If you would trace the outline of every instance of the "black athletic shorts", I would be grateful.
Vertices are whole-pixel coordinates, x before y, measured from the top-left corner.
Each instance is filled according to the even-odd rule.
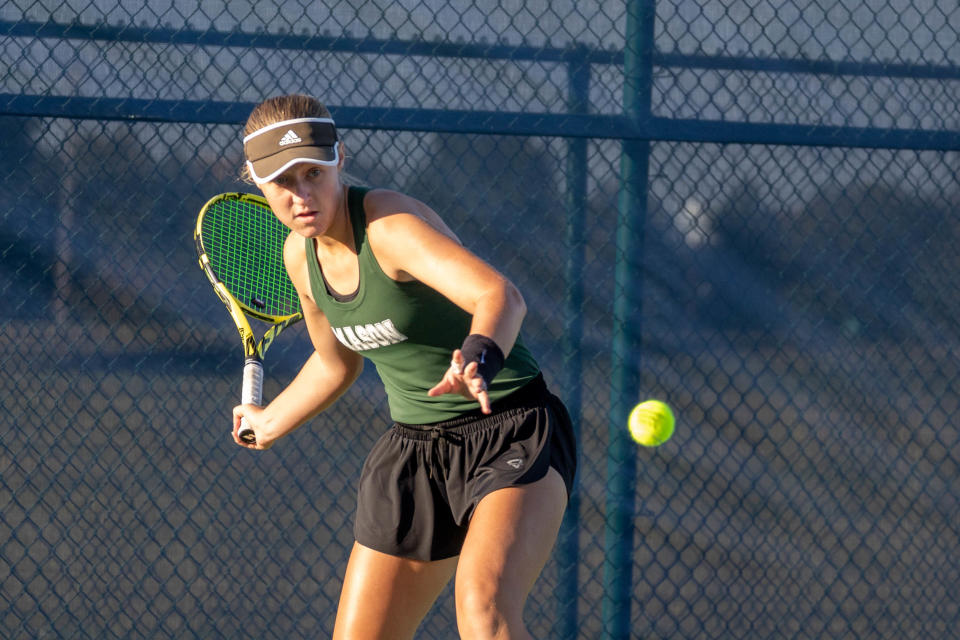
[[[437,560],[459,555],[473,511],[483,497],[502,488],[532,483],[544,477],[550,467],[555,468],[564,480],[569,498],[576,469],[576,445],[570,417],[562,402],[548,391],[542,376],[538,376],[521,389],[493,404],[489,415],[482,414],[479,409],[454,419],[429,425],[394,424],[377,442],[366,459],[360,479],[354,535],[360,544],[388,554],[421,560]]]

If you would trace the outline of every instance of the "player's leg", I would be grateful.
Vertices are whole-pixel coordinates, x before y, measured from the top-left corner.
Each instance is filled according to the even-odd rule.
[[[385,554],[355,543],[347,567],[333,634],[334,640],[400,640],[412,638],[417,627],[456,570],[457,558],[428,562],[407,559]]]
[[[544,478],[531,484],[500,489],[484,497],[478,505],[471,521],[456,572],[456,601],[458,626],[462,639],[502,639],[531,638],[521,619],[526,599],[548,559],[558,533],[567,501],[566,487],[559,473],[551,467]]]

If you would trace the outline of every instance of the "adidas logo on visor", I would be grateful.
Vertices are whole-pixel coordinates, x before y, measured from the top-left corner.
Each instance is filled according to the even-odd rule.
[[[279,146],[284,146],[288,145],[302,142],[302,139],[292,130],[288,130],[284,135],[279,141]]]

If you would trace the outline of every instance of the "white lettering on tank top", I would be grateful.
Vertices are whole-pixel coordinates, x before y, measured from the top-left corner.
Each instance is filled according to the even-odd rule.
[[[397,329],[391,319],[386,319],[379,322],[361,325],[334,327],[333,331],[337,339],[345,346],[354,351],[364,351],[399,343],[409,339]]]

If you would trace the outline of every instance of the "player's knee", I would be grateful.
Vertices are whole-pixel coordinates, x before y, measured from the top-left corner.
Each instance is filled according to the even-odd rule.
[[[481,583],[469,584],[465,581],[457,583],[456,603],[458,628],[461,638],[471,640],[490,640],[498,638],[510,638],[527,637],[522,621],[523,602],[512,602],[497,590],[496,585]]]

